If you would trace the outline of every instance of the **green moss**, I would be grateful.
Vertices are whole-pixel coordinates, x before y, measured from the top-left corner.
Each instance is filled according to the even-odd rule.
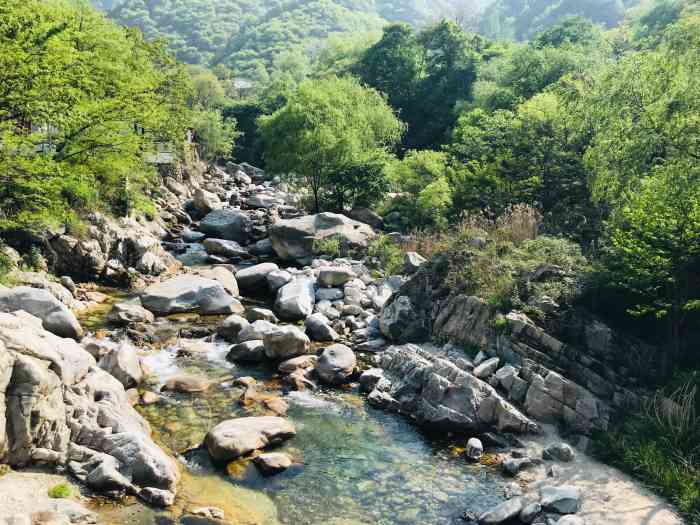
[[[313,246],[313,251],[316,256],[327,256],[335,258],[341,257],[342,253],[342,242],[339,236],[331,236],[326,238],[315,240]]]
[[[48,497],[55,499],[65,499],[71,497],[72,493],[71,487],[66,483],[60,483],[48,489]]]

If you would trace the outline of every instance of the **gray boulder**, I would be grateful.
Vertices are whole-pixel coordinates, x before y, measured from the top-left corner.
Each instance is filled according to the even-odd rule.
[[[567,515],[560,518],[556,523],[556,525],[585,525],[585,521],[581,517],[572,515]]]
[[[418,342],[426,339],[428,335],[426,328],[412,302],[408,296],[400,296],[386,305],[382,310],[379,317],[380,327],[383,334],[390,340],[400,342]]]
[[[215,194],[202,189],[198,187],[193,196],[193,204],[195,208],[201,215],[205,215],[219,208],[223,205],[219,197]]]
[[[293,219],[281,220],[270,226],[269,235],[274,250],[281,259],[309,262],[313,256],[314,242],[333,237],[339,239],[342,244],[351,247],[366,247],[368,241],[376,235],[371,227],[338,214],[328,213],[322,213]]]
[[[204,315],[228,314],[235,313],[237,309],[237,303],[232,296],[228,294],[222,285],[216,281],[192,275],[183,275],[150,286],[142,293],[141,300],[144,307],[157,315],[167,315],[186,312],[199,311]]]
[[[278,291],[274,308],[280,318],[290,321],[295,321],[304,319],[313,313],[315,301],[314,282],[311,278],[303,277],[298,277],[282,287]]]
[[[45,329],[61,337],[79,340],[83,337],[83,330],[73,313],[47,290],[21,286],[16,288],[0,289],[0,312],[9,313],[22,310],[40,319]]]
[[[252,224],[247,215],[237,210],[227,209],[217,209],[206,215],[200,224],[200,231],[209,237],[233,241],[244,244],[248,242],[252,231]]]
[[[547,446],[543,451],[543,460],[552,460],[564,462],[572,462],[575,458],[575,451],[569,444],[559,442],[561,443],[553,443]]]
[[[264,340],[265,335],[279,328],[274,324],[264,320],[258,320],[242,328],[238,335],[238,341],[243,342],[255,340]]]
[[[537,517],[543,511],[541,506],[538,502],[534,502],[525,506],[521,512],[519,516],[520,521],[528,525],[534,522]]]
[[[321,286],[328,288],[332,288],[342,286],[357,276],[354,273],[351,268],[342,266],[330,266],[321,268],[318,278],[318,281]]]
[[[523,502],[522,498],[517,497],[512,499],[508,500],[494,508],[481,514],[478,518],[479,525],[498,525],[508,521],[518,516],[523,508]]]
[[[114,377],[127,389],[133,388],[139,386],[145,378],[145,375],[137,349],[129,343],[123,343],[103,356],[98,363],[100,367]]]
[[[117,326],[126,326],[141,323],[152,323],[155,319],[154,314],[139,305],[126,303],[115,303],[106,318],[106,321],[111,324]]]
[[[316,365],[316,372],[321,380],[325,383],[335,385],[345,383],[354,374],[357,369],[357,361],[354,352],[347,346],[340,344],[334,344],[324,349]]]
[[[211,268],[201,269],[197,270],[196,273],[199,277],[219,282],[224,288],[228,294],[235,298],[239,297],[240,293],[237,281],[233,272],[225,266],[215,266]],[[243,308],[240,302],[236,302],[232,308],[231,313],[242,313]]]
[[[236,274],[236,278],[241,288],[245,290],[256,291],[259,293],[265,286],[267,281],[267,277],[270,273],[278,270],[279,268],[275,263],[262,263],[239,270]]]
[[[287,454],[281,453],[265,453],[255,457],[254,462],[264,475],[273,475],[289,468],[292,464],[292,460]]]
[[[218,328],[217,333],[228,342],[237,342],[239,334],[242,330],[250,324],[247,320],[239,315],[235,314],[226,318]]]
[[[247,312],[247,318],[250,322],[254,322],[258,320],[263,320],[268,321],[272,323],[277,323],[278,321],[277,317],[271,310],[263,308],[250,308]]]
[[[284,270],[276,270],[267,274],[267,279],[268,287],[271,292],[275,293],[283,286],[290,282],[294,278],[288,271]]]
[[[326,342],[332,342],[339,339],[339,335],[330,325],[329,319],[322,314],[316,312],[305,319],[305,329],[309,336],[313,341]]]
[[[560,514],[575,514],[580,509],[581,503],[581,498],[579,489],[573,486],[565,486],[558,487],[550,486],[545,486],[540,489],[541,503],[543,509],[547,511],[556,512]]]
[[[248,257],[249,255],[248,251],[235,241],[230,240],[207,238],[202,243],[208,254],[214,255],[218,255],[229,258],[241,258]]]
[[[291,422],[283,418],[267,416],[263,417],[249,417],[227,420],[214,427],[207,435],[205,439],[205,445],[211,457],[216,461],[224,462],[233,460],[269,446],[278,444],[289,439],[295,435],[296,431]]]
[[[284,360],[309,353],[310,341],[307,335],[295,326],[279,326],[265,334],[263,339],[265,348],[265,352],[268,358],[278,360]]]
[[[264,344],[262,340],[250,340],[234,345],[229,351],[226,357],[227,360],[234,362],[260,362],[264,361],[266,357]]]

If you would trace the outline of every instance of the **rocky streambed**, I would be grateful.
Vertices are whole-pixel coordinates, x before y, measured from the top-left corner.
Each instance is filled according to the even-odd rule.
[[[316,242],[329,238],[359,249],[375,234],[370,226],[337,214],[302,215],[287,189],[251,167],[234,167],[227,172],[216,168],[188,180],[165,179],[159,227],[108,226],[101,218],[92,232],[100,241],[77,240],[62,234],[51,240],[58,269],[68,270],[73,256],[75,275],[112,283],[110,290],[25,276],[26,285],[0,291],[1,404],[0,459],[16,468],[39,467],[80,482],[84,512],[63,513],[53,502],[44,509],[56,523],[203,524],[381,524],[532,523],[555,524],[651,523],[659,525],[682,523],[668,507],[615,470],[597,464],[562,441],[523,407],[542,415],[571,406],[572,420],[598,421],[603,405],[589,393],[581,394],[553,371],[541,377],[482,353],[475,357],[456,346],[390,346],[410,325],[415,305],[400,295],[401,285],[425,262],[416,254],[407,254],[404,275],[384,277],[372,260],[314,256]],[[45,481],[14,474],[12,505],[0,503],[0,523],[55,523],[22,510],[23,484],[41,486]],[[484,320],[472,314],[462,316],[460,331],[467,332]],[[559,400],[556,386],[577,396]],[[163,246],[149,232],[160,229]]]

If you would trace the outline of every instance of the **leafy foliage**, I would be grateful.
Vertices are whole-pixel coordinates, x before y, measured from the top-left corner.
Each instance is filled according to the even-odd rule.
[[[187,124],[186,98],[187,82],[186,72],[169,57],[160,43],[147,44],[139,33],[119,28],[91,9],[62,0],[20,2],[9,0],[0,7],[0,140],[3,146],[0,152],[0,227],[33,226],[70,220],[78,210],[103,206],[120,213],[128,212],[129,200],[149,184],[154,173],[146,161],[158,142],[181,144]]]
[[[71,486],[66,483],[62,483],[55,485],[48,489],[48,496],[53,499],[63,499],[70,498],[72,494]]]
[[[268,168],[275,172],[302,179],[313,194],[315,210],[320,210],[325,194],[336,195],[345,191],[335,185],[337,174],[348,170],[350,166],[364,166],[380,157],[400,139],[403,126],[378,92],[361,86],[355,79],[331,77],[317,82],[305,81],[289,98],[284,106],[271,115],[262,117],[259,121],[265,146],[265,157]],[[361,168],[357,174],[372,177],[380,176],[377,170],[368,170]]]

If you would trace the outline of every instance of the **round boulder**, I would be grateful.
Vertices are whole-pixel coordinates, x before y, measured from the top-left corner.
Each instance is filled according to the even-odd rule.
[[[316,367],[316,372],[322,381],[329,384],[343,384],[354,374],[357,368],[357,361],[354,352],[347,346],[340,344],[334,344],[324,349],[318,360]]]

